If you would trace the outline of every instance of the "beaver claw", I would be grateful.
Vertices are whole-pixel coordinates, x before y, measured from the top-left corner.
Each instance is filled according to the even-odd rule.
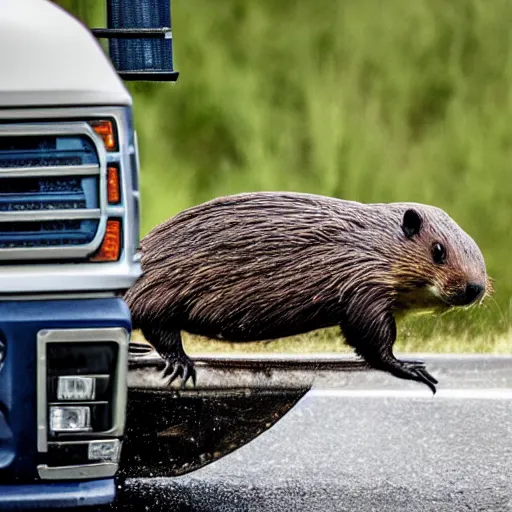
[[[391,360],[385,361],[385,365],[380,366],[380,369],[384,370],[397,377],[403,379],[412,380],[423,383],[429,387],[433,394],[437,393],[435,385],[439,382],[427,370],[423,361],[411,360],[398,360],[394,358],[389,359]]]
[[[168,386],[180,376],[182,380],[181,388],[185,388],[186,382],[191,379],[194,386],[196,385],[196,371],[194,367],[194,364],[190,358],[183,354],[184,355],[177,356],[173,355],[165,357],[166,365],[162,373],[162,378],[168,378]]]
[[[400,361],[403,365],[404,369],[408,371],[413,379],[423,383],[427,385],[435,396],[436,390],[435,384],[438,384],[438,380],[435,378],[426,370],[425,365],[422,361]]]
[[[425,365],[424,361],[418,360],[408,360],[402,359],[401,362],[402,363],[408,366],[421,367],[425,367]]]

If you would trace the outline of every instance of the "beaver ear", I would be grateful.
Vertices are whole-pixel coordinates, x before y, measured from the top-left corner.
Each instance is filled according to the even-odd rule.
[[[402,229],[405,235],[409,238],[411,238],[419,233],[422,225],[422,220],[419,214],[416,210],[412,209],[408,209],[405,213],[403,218]]]

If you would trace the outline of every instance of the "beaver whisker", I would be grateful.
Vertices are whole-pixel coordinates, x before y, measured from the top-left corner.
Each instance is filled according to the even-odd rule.
[[[454,308],[450,307],[443,310],[439,311],[438,315],[437,315],[439,319],[439,317],[443,317],[450,314],[452,315],[454,314],[458,314],[459,312]]]
[[[503,312],[499,304],[494,296],[490,296],[489,298],[490,298],[498,310],[500,317],[500,323],[501,321],[504,325],[507,321]]]

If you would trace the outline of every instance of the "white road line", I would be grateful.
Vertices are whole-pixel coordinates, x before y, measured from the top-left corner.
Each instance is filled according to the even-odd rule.
[[[434,400],[439,399],[465,399],[488,400],[512,400],[512,389],[508,388],[491,388],[489,389],[438,389],[435,395],[426,389],[422,390],[373,389],[313,389],[307,393],[306,397],[327,397],[350,398],[430,398]]]

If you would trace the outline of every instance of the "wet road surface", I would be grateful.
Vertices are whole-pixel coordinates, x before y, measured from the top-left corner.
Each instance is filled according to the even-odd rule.
[[[512,511],[512,358],[453,358],[426,359],[429,369],[442,383],[435,397],[425,387],[393,379],[379,373],[357,373],[348,377],[330,373],[318,378],[315,387],[276,425],[247,445],[216,462],[191,474],[170,479],[133,479],[126,482],[117,508],[121,510],[176,511],[372,511]]]

